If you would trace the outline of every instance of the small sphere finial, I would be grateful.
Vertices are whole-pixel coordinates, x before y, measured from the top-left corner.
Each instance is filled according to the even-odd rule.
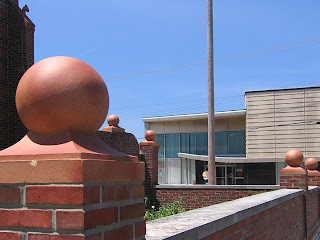
[[[118,127],[118,125],[120,121],[118,116],[116,115],[110,115],[107,119],[107,121],[109,125],[109,126],[113,126]]]
[[[145,133],[145,139],[148,141],[154,141],[156,137],[156,133],[152,130],[147,130]]]
[[[316,170],[318,167],[318,161],[314,158],[308,158],[305,162],[305,167],[309,170]]]
[[[22,122],[31,131],[41,134],[53,134],[69,130],[84,135],[92,135],[96,133],[103,123],[107,115],[109,106],[109,98],[108,91],[103,79],[91,66],[84,62],[74,58],[62,56],[58,56],[45,59],[36,63],[28,69],[22,77],[18,85],[16,93],[16,104],[18,113]]]
[[[303,154],[298,150],[294,150],[296,149],[288,151],[285,155],[285,161],[289,166],[293,167],[297,167],[301,165],[303,161]]]

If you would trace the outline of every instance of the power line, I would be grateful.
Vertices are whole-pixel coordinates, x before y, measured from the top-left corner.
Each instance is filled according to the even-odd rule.
[[[201,65],[207,62],[205,61],[200,61],[202,62],[188,64],[184,65],[177,66],[165,68],[153,70],[143,72],[128,74],[115,76],[107,77],[102,78],[104,79],[108,79],[121,78],[125,77],[125,79],[133,77],[139,75],[149,74],[154,73],[165,71],[176,69],[185,69],[183,68],[199,65]]]
[[[319,120],[318,118],[318,120],[314,120],[302,121],[295,122],[283,124],[274,125],[258,126],[260,127],[247,128],[248,131],[253,131],[264,128],[277,127],[282,127],[287,126],[298,125],[311,124],[313,123],[318,124]]]
[[[251,57],[259,56],[273,53],[277,53],[282,51],[300,47],[307,46],[320,43],[320,36],[318,36],[313,38],[299,41],[268,48],[263,49],[234,55],[226,57],[220,58],[214,60],[215,63],[229,62],[234,61],[245,59]],[[104,77],[103,79],[126,79],[138,77],[145,75],[155,74],[163,72],[169,72],[185,70],[196,67],[200,67],[206,64],[206,61],[200,61],[200,62],[170,67],[152,70],[141,72],[129,74],[120,75],[108,77]]]
[[[158,103],[145,105],[141,105],[131,106],[122,107],[112,108],[115,109],[125,109],[132,108],[145,107],[154,106],[165,105],[169,105],[179,103],[196,102],[203,101],[207,101],[207,98],[203,98],[201,99],[192,100],[182,101],[171,102],[163,103]],[[230,102],[226,100],[243,98],[245,96],[241,95],[234,95],[236,96],[220,97],[216,98],[216,102],[217,100],[219,105],[223,103],[218,101],[224,101]]]

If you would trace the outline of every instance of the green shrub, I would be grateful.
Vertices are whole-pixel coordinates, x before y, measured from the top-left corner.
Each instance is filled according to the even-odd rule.
[[[153,206],[150,207],[152,208],[147,209],[146,207],[145,215],[144,219],[147,221],[154,220],[160,218],[165,217],[176,214],[181,213],[186,211],[182,206],[182,202],[180,201],[174,201],[176,202],[162,206],[157,209]]]

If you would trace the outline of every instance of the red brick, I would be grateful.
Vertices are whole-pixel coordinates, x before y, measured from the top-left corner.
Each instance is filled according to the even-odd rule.
[[[133,188],[133,196],[135,199],[138,198],[144,198],[145,194],[144,187],[141,183],[141,185],[134,185]]]
[[[99,234],[89,235],[91,236],[86,236],[85,240],[101,240],[102,238],[102,233],[97,233]]]
[[[84,230],[84,211],[57,211],[56,214],[56,225],[58,230],[80,230],[80,231]]]
[[[20,210],[22,209],[16,210],[2,210],[4,209],[0,210],[0,226],[3,227],[26,227],[47,228],[51,228],[51,222],[52,212],[47,210]]]
[[[83,196],[84,192],[84,187],[72,186],[26,186],[26,204],[47,204],[70,205],[82,205],[84,202]]]
[[[84,204],[87,205],[91,204],[100,203],[100,186],[86,186],[84,189]]]
[[[20,203],[20,189],[21,188],[17,187],[1,186],[0,189],[0,204],[16,204]]]
[[[28,240],[85,240],[85,237],[80,235],[64,235],[46,234],[30,234],[29,232],[28,236]]]
[[[121,201],[130,200],[130,186],[128,185],[112,185],[110,186],[103,186],[103,194],[102,201],[105,202]]]
[[[105,226],[119,222],[118,221],[118,208],[116,207],[110,207],[112,208],[107,208],[94,210],[86,212],[85,213],[85,220],[84,224],[85,226],[85,230],[93,228],[95,228],[98,226]]]
[[[0,240],[21,240],[21,234],[12,232],[0,232]]]
[[[127,219],[131,219],[140,218],[144,216],[145,212],[145,207],[144,203],[140,203],[140,204],[131,205],[122,207],[120,209],[120,221],[127,220]]]
[[[104,240],[116,240],[114,239],[128,240],[133,239],[133,229],[132,225],[127,225],[122,227],[110,230],[105,232],[104,236]]]
[[[145,235],[146,233],[146,225],[145,221],[140,222],[136,223],[135,224],[135,237],[137,238]]]

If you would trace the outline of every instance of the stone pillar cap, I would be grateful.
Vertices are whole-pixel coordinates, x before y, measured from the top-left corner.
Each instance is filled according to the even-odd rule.
[[[107,88],[103,79],[91,66],[84,62],[74,58],[62,56],[58,56],[45,59],[36,63],[27,70],[22,77],[18,85],[16,93],[16,107],[21,120],[30,132],[24,138],[14,145],[0,152],[0,156],[11,155],[24,155],[72,153],[83,153],[102,154],[121,157],[121,159],[131,159],[125,154],[118,152],[105,144],[95,134],[104,122],[108,112],[109,106],[109,96]]]
[[[318,167],[318,161],[314,158],[308,158],[305,162],[305,167],[309,170],[316,170]]]
[[[288,166],[281,170],[280,173],[280,174],[285,175],[306,175],[306,170],[301,167],[300,165],[302,164],[303,160],[303,154],[298,150],[294,149],[289,151],[285,154],[285,161],[288,165]]]
[[[317,172],[318,165],[318,161],[314,158],[308,158],[305,162],[305,166],[307,170],[308,174],[308,176],[320,176],[320,172],[318,170]]]
[[[153,130],[148,130],[145,132],[145,136],[146,140],[140,143],[141,146],[146,145],[144,146],[151,145],[160,146],[160,144],[155,142],[156,134]]]
[[[119,123],[120,121],[118,116],[116,115],[110,115],[107,119],[107,121],[109,125],[109,126],[102,129],[102,131],[111,132],[125,132],[125,129],[120,127],[119,128]]]
[[[285,154],[285,161],[289,166],[294,167],[298,167],[302,164],[303,160],[303,154],[298,150],[294,149],[289,151]]]
[[[145,137],[146,141],[154,141],[156,137],[156,133],[152,130],[147,130],[145,133]]]

